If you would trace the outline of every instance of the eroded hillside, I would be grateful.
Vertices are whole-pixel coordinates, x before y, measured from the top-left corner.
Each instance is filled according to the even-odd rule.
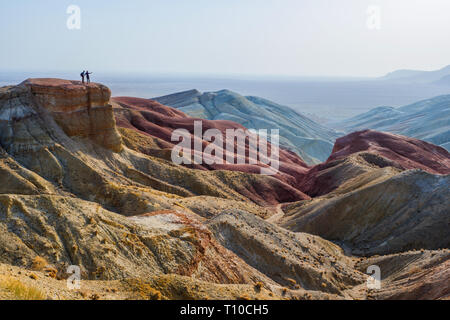
[[[326,163],[309,168],[298,155],[281,149],[279,174],[272,176],[259,174],[261,165],[181,166],[170,161],[172,131],[177,128],[191,129],[194,119],[177,110],[149,100],[132,98],[110,98],[111,90],[100,84],[83,85],[79,82],[56,79],[30,79],[18,85],[0,88],[0,299],[25,298],[15,296],[11,286],[23,286],[34,298],[69,299],[323,299],[448,298],[449,218],[448,169],[449,153],[414,141],[414,154],[403,153],[399,162],[399,150],[377,138],[357,149],[349,137],[339,140],[334,153]],[[382,288],[374,293],[365,286],[367,265],[379,264],[383,271]],[[67,269],[71,264],[81,267],[82,289],[73,291],[66,288]],[[205,121],[205,128],[244,128],[233,121]],[[390,140],[403,141],[403,137],[395,136]]]

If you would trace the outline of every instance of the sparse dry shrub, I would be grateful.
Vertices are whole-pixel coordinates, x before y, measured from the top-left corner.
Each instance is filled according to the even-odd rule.
[[[24,284],[19,280],[8,277],[6,278],[0,278],[0,287],[9,292],[13,294],[14,298],[18,300],[45,300],[46,296],[38,289]]]
[[[99,300],[100,298],[101,297],[97,294],[92,294],[90,297],[91,300]]]
[[[81,295],[82,298],[87,298],[89,294],[88,293],[87,291],[81,290],[77,292]]]
[[[246,294],[243,294],[239,296],[238,300],[252,300],[251,297]]]
[[[293,287],[297,284],[296,280],[291,278],[287,278],[286,280],[289,284],[289,285]]]
[[[162,293],[158,290],[152,287],[149,283],[145,283],[145,282],[139,279],[132,279],[134,280],[129,280],[128,282],[130,286],[142,299],[151,300],[161,300],[164,298],[163,297]]]
[[[58,272],[59,271],[55,268],[47,266],[44,270],[44,271],[46,274],[48,276],[52,278],[56,279]]]
[[[161,292],[155,289],[153,291],[149,293],[150,300],[160,300],[162,299],[162,295]]]
[[[99,266],[98,268],[97,266],[96,273],[97,275],[101,275],[105,273],[106,272],[106,268],[103,266]]]
[[[33,259],[32,264],[32,269],[36,271],[42,271],[46,266],[47,268],[48,263],[46,259],[42,257],[38,256],[37,256]]]
[[[255,286],[255,290],[259,292],[260,291],[261,291],[264,286],[264,283],[260,281],[256,283]]]

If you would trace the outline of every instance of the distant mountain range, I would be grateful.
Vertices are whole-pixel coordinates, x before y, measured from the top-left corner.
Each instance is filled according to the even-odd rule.
[[[379,79],[382,80],[393,81],[397,82],[408,83],[421,83],[425,84],[428,83],[433,84],[437,82],[438,84],[442,80],[450,75],[450,65],[445,67],[438,70],[432,71],[410,70],[398,70],[390,73]]]
[[[450,75],[448,75],[443,77],[439,80],[434,82],[433,84],[442,86],[446,86],[450,87]]]
[[[428,141],[450,150],[450,95],[442,95],[398,108],[386,107],[388,106],[378,107],[367,112],[345,120],[327,124],[332,127],[347,132],[352,132],[360,130],[371,129],[395,133]]]
[[[213,92],[202,93],[197,90],[191,90],[151,99],[178,109],[193,117],[214,120],[230,120],[238,123],[247,128],[258,129],[280,129],[280,146],[299,154],[308,164],[314,164],[326,160],[332,150],[335,139],[339,136],[337,132],[324,126],[297,112],[290,108],[259,97],[251,96],[243,96],[228,90]]]

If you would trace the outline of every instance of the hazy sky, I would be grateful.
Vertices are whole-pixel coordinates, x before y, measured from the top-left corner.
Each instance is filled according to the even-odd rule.
[[[260,74],[314,76],[378,76],[399,68],[431,70],[450,64],[450,0],[444,0],[189,0],[69,0],[16,0],[0,2],[0,34],[2,41],[0,53],[0,72],[10,70],[62,71],[88,69],[96,71],[159,73]],[[81,30],[69,30],[65,24],[69,15],[65,12],[72,3],[81,8]],[[369,29],[367,9],[371,5],[379,6],[381,11],[380,30]]]

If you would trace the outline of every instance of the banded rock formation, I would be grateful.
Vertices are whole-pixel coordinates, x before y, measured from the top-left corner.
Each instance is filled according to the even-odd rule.
[[[335,139],[338,135],[337,131],[327,128],[290,108],[259,97],[249,96],[245,97],[228,90],[202,93],[196,90],[192,90],[154,98],[153,100],[178,109],[193,117],[212,120],[228,120],[253,129],[280,129],[280,145],[285,149],[297,153],[309,166],[325,160],[330,153]]]

